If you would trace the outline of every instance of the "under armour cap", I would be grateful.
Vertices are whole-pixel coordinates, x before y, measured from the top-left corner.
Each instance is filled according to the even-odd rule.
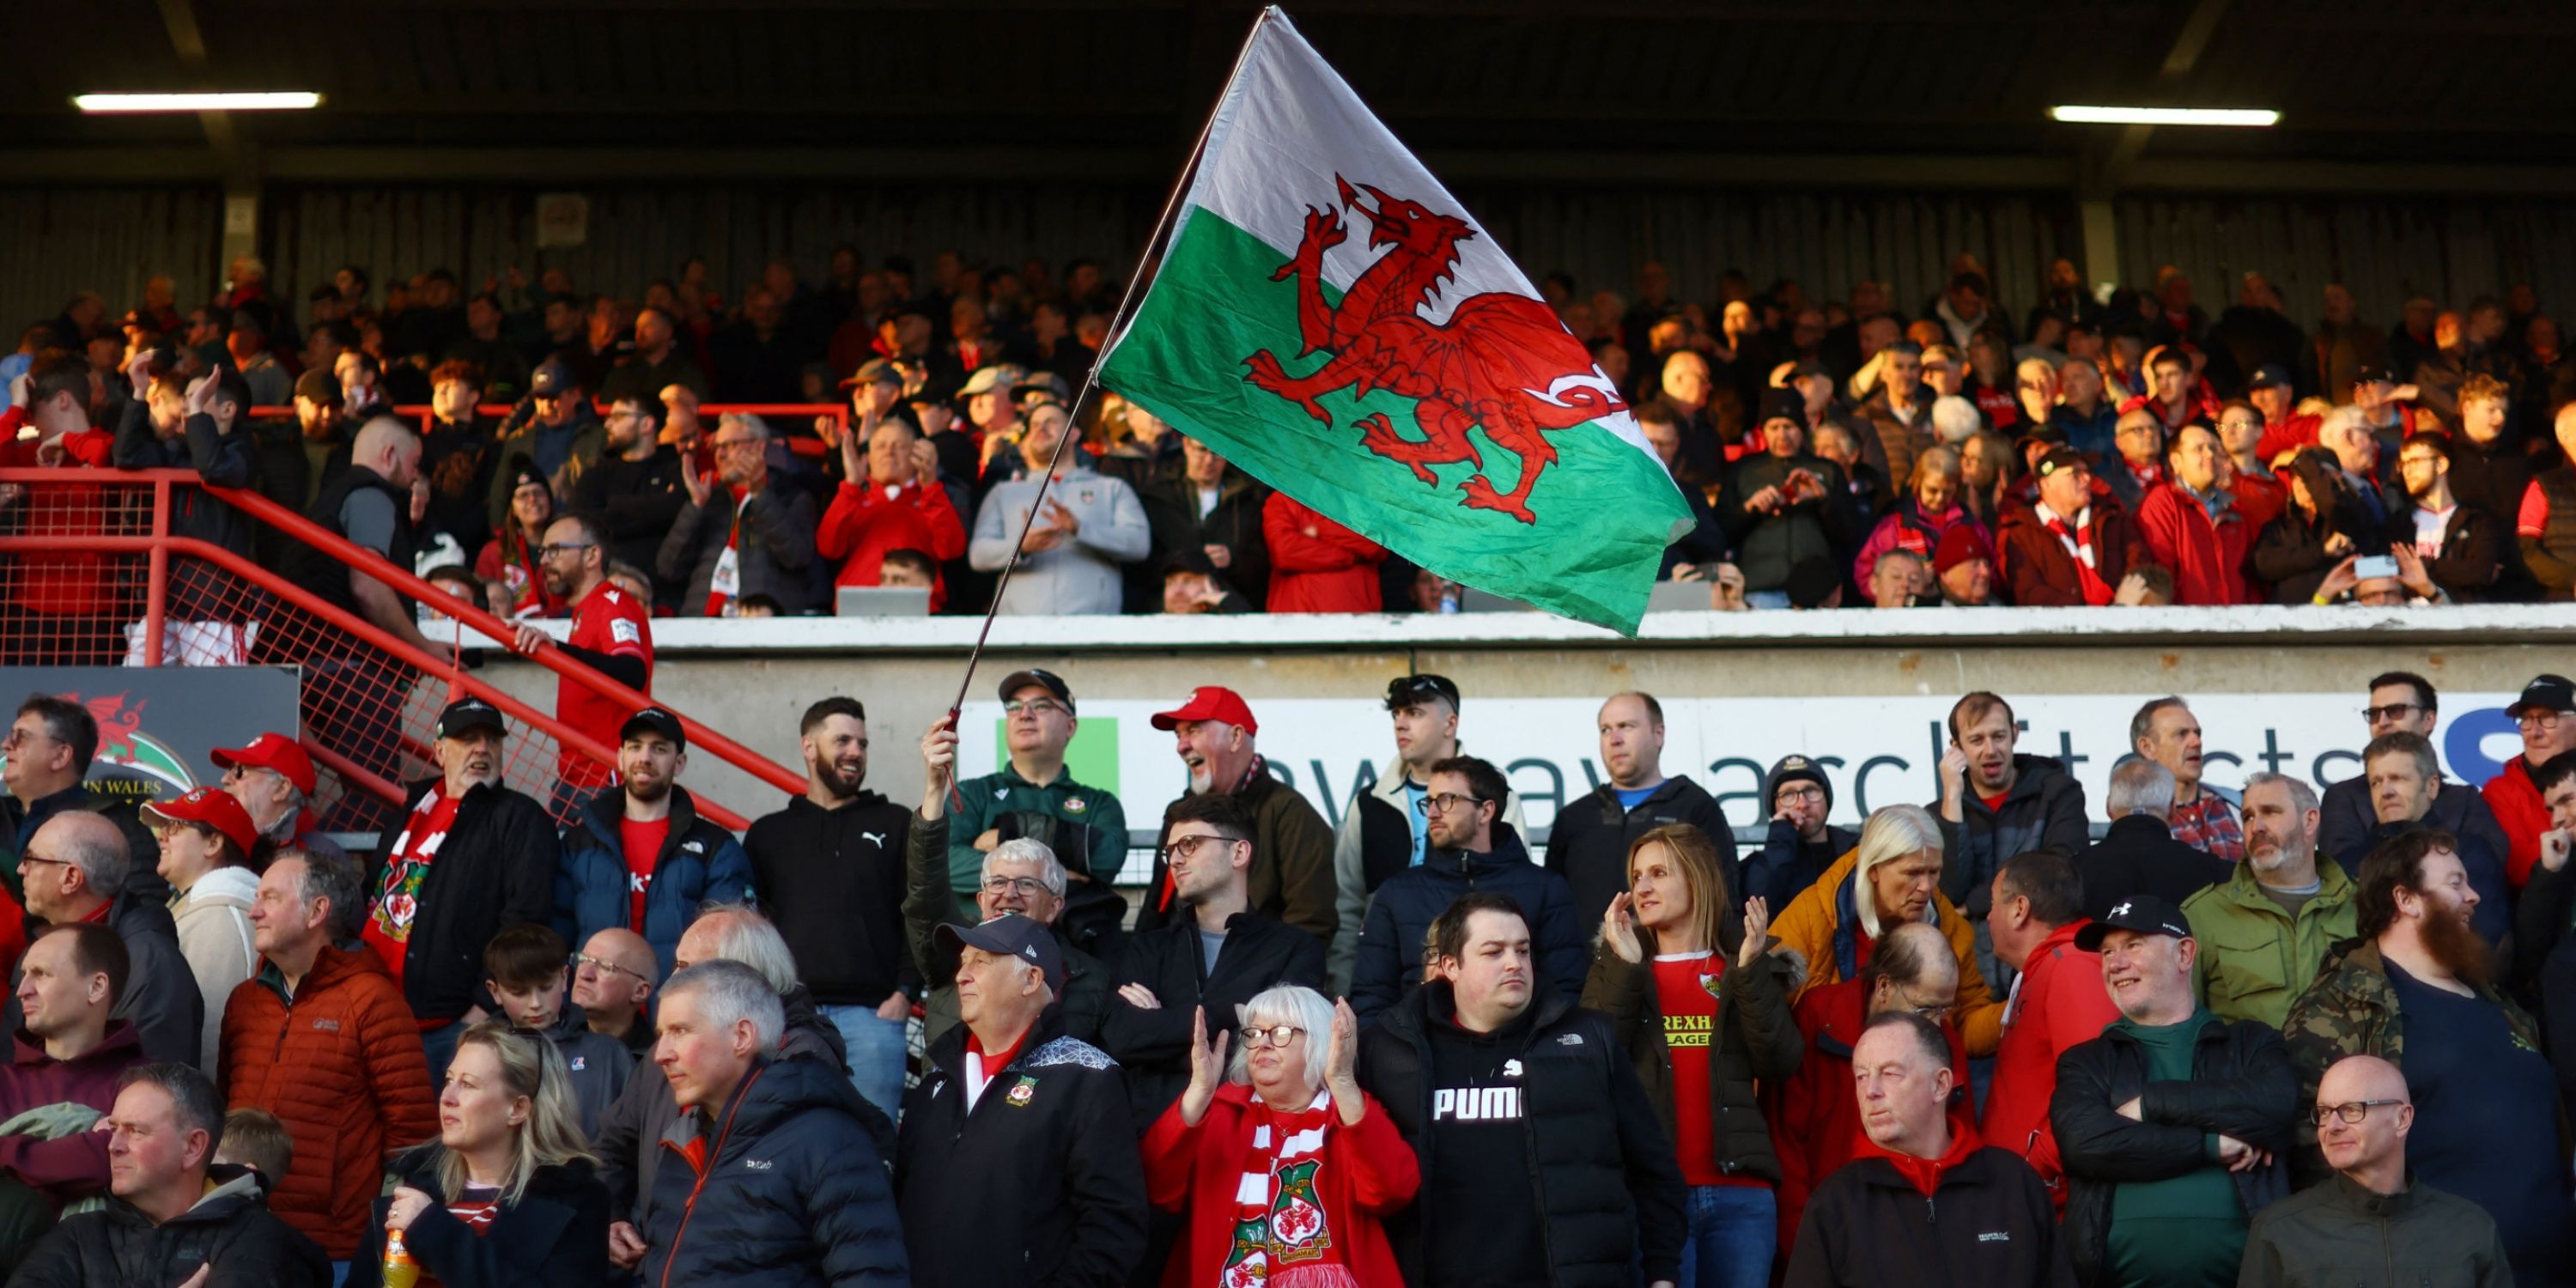
[[[970,927],[947,922],[939,926],[934,935],[942,947],[959,951],[968,946],[996,955],[1016,957],[1038,966],[1052,991],[1063,992],[1065,973],[1062,951],[1049,927],[1033,918],[1009,912]]]
[[[2105,917],[2091,921],[2076,934],[2076,945],[2081,951],[2098,952],[2104,938],[2113,930],[2124,930],[2142,934],[2159,934],[2181,939],[2192,938],[2190,924],[2179,907],[2164,898],[2144,894],[2127,897],[2113,906]]]
[[[498,734],[506,735],[508,731],[506,719],[498,708],[481,698],[468,697],[449,704],[441,713],[436,730],[439,737],[452,738],[477,728],[489,729]]]
[[[685,730],[679,718],[668,710],[655,706],[638,710],[620,725],[619,736],[621,741],[631,739],[640,731],[657,734],[674,744],[678,750],[685,752],[687,744]]]
[[[308,796],[316,789],[316,774],[309,755],[294,739],[276,732],[264,732],[239,749],[213,749],[208,756],[217,767],[228,769],[237,767],[270,769],[280,774]]]

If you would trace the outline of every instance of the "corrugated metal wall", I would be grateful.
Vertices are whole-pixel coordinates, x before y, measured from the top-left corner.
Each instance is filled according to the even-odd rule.
[[[98,290],[119,313],[139,300],[147,278],[163,273],[173,277],[182,307],[208,297],[219,286],[223,205],[221,193],[213,188],[63,189],[0,189],[0,311],[0,352],[15,350],[20,330],[28,323],[54,317],[78,290]]]
[[[583,290],[613,288],[631,297],[693,253],[708,258],[713,281],[729,299],[774,255],[789,255],[808,277],[821,273],[835,244],[852,243],[871,259],[954,248],[979,261],[1096,257],[1122,271],[1160,206],[1161,192],[1132,186],[1020,185],[857,188],[777,185],[699,189],[592,188],[588,240],[582,247],[535,249],[535,192],[492,188],[305,187],[270,191],[261,236],[279,293],[292,300],[346,262],[366,265],[378,279],[445,265],[473,288],[508,264],[565,266]],[[1460,195],[1533,276],[1563,268],[1589,291],[1630,291],[1639,261],[1660,258],[1683,299],[1710,299],[1723,269],[1739,269],[1758,286],[1794,276],[1816,296],[1837,297],[1863,275],[1887,280],[1899,305],[1912,309],[1938,289],[1956,252],[1973,250],[1996,275],[1999,297],[2019,311],[2049,258],[2079,250],[2072,201],[2057,196],[1989,193],[1903,195],[1644,190],[1469,188]],[[2313,323],[2323,283],[2341,279],[2358,294],[2365,318],[2392,320],[2406,295],[2423,291],[2452,304],[2525,280],[2546,302],[2576,299],[2576,208],[2542,202],[2131,197],[2117,203],[2124,278],[2145,283],[2164,262],[2183,266],[2213,313],[2232,300],[2236,274],[2257,267],[2275,278],[2299,321]],[[0,191],[0,321],[50,317],[74,289],[101,289],[121,310],[155,271],[176,276],[183,304],[204,298],[218,282],[222,197],[211,189]]]

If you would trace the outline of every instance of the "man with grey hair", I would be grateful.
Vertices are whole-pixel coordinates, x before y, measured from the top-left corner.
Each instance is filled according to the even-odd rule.
[[[835,1284],[902,1285],[910,1281],[888,1173],[868,1117],[875,1112],[842,1074],[820,1063],[780,1054],[786,1013],[770,975],[748,963],[715,958],[685,967],[671,976],[662,994],[654,1059],[678,1112],[654,1149],[669,1149],[683,1164],[658,1170],[642,1278],[657,1284],[820,1276]]]
[[[190,1065],[156,1062],[124,1071],[110,1114],[102,1120],[112,1196],[103,1209],[67,1217],[33,1249],[10,1283],[41,1288],[86,1288],[101,1284],[257,1284],[291,1288],[319,1288],[331,1282],[331,1266],[319,1248],[268,1210],[260,1177],[244,1165],[213,1162],[224,1133],[224,1104],[211,1079]]]
[[[925,768],[925,792],[906,839],[907,879],[904,912],[907,941],[915,967],[928,986],[925,1041],[934,1044],[960,1022],[956,956],[943,952],[936,934],[941,926],[958,925],[951,888],[948,804],[954,778],[957,737],[943,716],[920,742]],[[1058,993],[1064,1033],[1087,1042],[1097,1040],[1111,1001],[1112,973],[1105,964],[1076,947],[1065,933],[1062,918],[1067,905],[1067,872],[1048,846],[1027,836],[1000,841],[983,854],[975,905],[982,921],[1014,912],[1051,927],[1066,968]]]
[[[792,953],[775,927],[756,911],[737,903],[705,905],[680,939],[674,954],[677,970],[657,994],[657,1018],[667,1025],[672,987],[693,967],[719,961],[737,964],[761,979],[778,1003],[779,1023],[762,1031],[769,1034],[761,1051],[775,1062],[807,1061],[848,1085],[845,1050],[837,1029],[820,1015],[798,977]],[[668,1074],[663,1077],[638,1076],[601,1116],[592,1151],[600,1158],[599,1174],[610,1195],[610,1256],[620,1268],[634,1269],[651,1248],[643,1232],[653,1230],[664,1202],[660,1172],[668,1157],[658,1144],[679,1120],[684,1106]],[[852,1115],[870,1131],[876,1156],[881,1159],[893,1150],[892,1122],[851,1089]],[[664,1047],[657,1037],[656,1064]]]
[[[807,570],[812,561],[819,514],[812,496],[786,476],[772,472],[767,455],[771,435],[767,424],[754,414],[723,415],[710,441],[715,455],[715,477],[709,479],[684,457],[680,474],[689,497],[666,535],[655,561],[662,580],[688,586],[677,605],[684,614],[731,617],[738,600],[759,594],[776,600],[781,615],[797,615],[813,605]]]
[[[1062,1033],[1063,950],[1048,925],[1008,911],[972,927],[942,923],[934,936],[953,957],[961,1023],[929,1046],[926,1072],[905,1103],[896,1177],[915,1283],[923,1288],[971,1288],[1004,1283],[1111,1285],[1127,1281],[1146,1245],[1146,1191],[1122,1072],[1109,1055]],[[976,1112],[988,1097],[1002,1102],[993,1110]]]
[[[2112,825],[2102,838],[2074,860],[2083,886],[2085,916],[2098,920],[2113,906],[2135,895],[2151,895],[2180,904],[2205,887],[2230,879],[2236,865],[2175,839],[2168,825],[2175,785],[2173,774],[2155,760],[2138,757],[2121,761],[2111,772],[2105,804]]]
[[[2164,767],[2173,778],[2172,803],[2166,818],[2174,839],[2231,863],[2243,858],[2243,830],[2235,808],[2224,792],[2203,784],[2203,740],[2201,726],[2181,696],[2168,696],[2150,700],[2135,713],[2129,731],[2133,752]]]
[[[1152,532],[1139,498],[1123,479],[1099,475],[1078,443],[1056,453],[1064,436],[1073,430],[1062,407],[1044,403],[1028,411],[1028,428],[1016,447],[1021,467],[1014,473],[1000,455],[986,475],[988,490],[977,512],[968,547],[968,561],[978,572],[997,572],[1010,560],[1016,544],[1020,563],[997,611],[1006,614],[1116,614],[1123,600],[1123,566],[1144,559],[1151,550]],[[1052,485],[1045,481],[1051,461],[1056,465]],[[1042,484],[1047,491],[1042,506],[1038,496]]]
[[[2438,760],[2429,739],[2407,730],[2378,735],[2362,750],[2363,772],[2377,824],[2372,835],[2373,847],[2407,831],[2440,826],[2429,820],[2442,785]],[[2471,925],[2490,946],[2500,946],[2512,926],[2513,904],[2508,886],[2504,856],[2473,835],[2457,834],[2455,852],[2478,899]]]
[[[2243,793],[2247,856],[2227,881],[2202,890],[2181,904],[2200,948],[2193,964],[2194,984],[2208,1010],[2223,1020],[2257,1019],[2278,1029],[2293,1003],[2317,976],[2329,948],[2358,934],[2354,883],[2338,864],[2322,861],[2316,844],[2319,816],[2316,794],[2304,781],[2277,774],[2259,773],[2249,777]]]
[[[114,823],[97,814],[73,811],[56,814],[39,827],[17,860],[29,920],[47,925],[95,922],[106,925],[124,941],[131,963],[129,980],[110,1017],[132,1021],[146,1058],[192,1064],[201,1057],[204,1005],[192,970],[178,944],[174,919],[164,903],[134,897],[124,889],[131,860],[125,837]],[[13,969],[12,994],[0,1018],[14,1034],[23,1026],[23,1010],[15,991],[19,973]]]

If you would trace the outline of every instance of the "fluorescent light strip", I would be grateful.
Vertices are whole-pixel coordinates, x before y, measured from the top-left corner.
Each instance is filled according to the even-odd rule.
[[[2279,123],[2280,112],[2268,109],[2170,108],[2121,106],[2062,105],[2049,108],[2049,115],[2058,121],[2070,123],[2242,127],[2268,127]]]
[[[295,91],[291,92],[180,92],[158,93],[98,93],[75,95],[71,101],[79,110],[89,113],[151,113],[217,110],[300,110],[316,108],[321,102],[320,93]]]

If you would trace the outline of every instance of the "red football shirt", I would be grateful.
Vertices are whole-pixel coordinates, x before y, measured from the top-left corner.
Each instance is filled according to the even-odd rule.
[[[574,606],[569,645],[613,656],[641,658],[647,676],[643,688],[649,693],[653,658],[649,617],[638,601],[612,583],[603,581]],[[619,744],[618,729],[633,711],[625,705],[600,696],[587,686],[567,677],[559,678],[556,715],[563,723],[613,749]],[[583,788],[602,787],[613,781],[613,770],[582,756],[567,753],[560,758],[560,776],[570,785]]]
[[[631,927],[637,934],[643,934],[646,901],[659,853],[669,833],[670,818],[666,815],[660,819],[648,821],[621,819],[620,828],[621,845],[630,877]]]

